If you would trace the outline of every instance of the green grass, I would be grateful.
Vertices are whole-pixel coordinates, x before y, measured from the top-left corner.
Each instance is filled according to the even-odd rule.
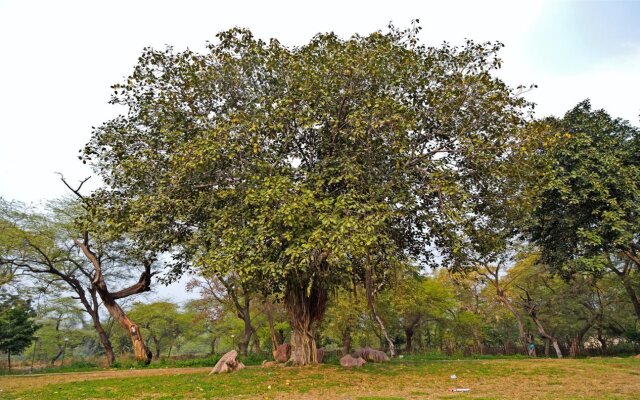
[[[613,358],[566,360],[525,359],[467,360],[429,360],[405,357],[386,364],[367,364],[363,368],[350,370],[333,365],[324,365],[301,368],[272,368],[250,367],[235,373],[220,375],[208,375],[209,368],[192,369],[166,368],[153,368],[130,370],[97,371],[85,373],[0,377],[0,398],[9,400],[52,399],[203,399],[221,398],[298,399],[358,399],[365,400],[470,398],[475,399],[560,399],[564,398],[611,399],[636,399],[640,390],[640,360],[631,358]],[[468,393],[449,393],[451,387],[469,387],[472,391]],[[451,381],[450,374],[456,374],[459,378]]]

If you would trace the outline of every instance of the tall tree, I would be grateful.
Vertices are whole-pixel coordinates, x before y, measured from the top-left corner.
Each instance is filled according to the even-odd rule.
[[[107,186],[93,195],[92,202],[103,207],[96,214],[116,227],[131,233],[151,251],[173,250],[175,276],[190,267],[204,268],[225,277],[230,271],[263,291],[281,293],[293,328],[291,362],[300,365],[317,362],[313,326],[325,314],[329,291],[359,278],[371,289],[385,283],[392,271],[412,258],[432,262],[431,251],[436,245],[444,257],[464,251],[457,226],[472,216],[480,219],[482,199],[497,184],[497,169],[512,145],[511,134],[521,126],[526,101],[490,73],[502,64],[497,54],[501,44],[467,42],[464,46],[425,47],[417,41],[418,26],[402,32],[392,26],[388,32],[342,39],[333,34],[319,34],[303,47],[287,48],[274,39],[268,43],[255,39],[248,30],[235,29],[221,33],[205,54],[146,49],[132,75],[123,84],[115,85],[112,103],[126,106],[129,112],[96,128],[81,157],[94,165]]]
[[[613,118],[603,110],[593,110],[589,101],[585,100],[566,113],[563,119],[551,119],[547,121],[549,131],[564,139],[554,145],[540,150],[540,156],[549,162],[551,174],[539,185],[538,202],[531,231],[533,239],[542,249],[543,260],[566,278],[578,271],[598,273],[608,270],[615,274],[624,286],[638,318],[640,318],[640,289],[634,282],[631,275],[640,273],[640,129],[632,126],[626,121]]]
[[[33,340],[38,327],[34,319],[35,313],[29,302],[18,298],[14,296],[10,296],[0,299],[0,349],[7,354],[9,371],[11,368],[11,355],[20,353],[30,345]]]
[[[113,318],[121,324],[130,334],[138,358],[149,361],[151,356],[149,351],[144,346],[137,326],[129,319],[116,301],[130,296],[150,290],[150,280],[153,273],[150,259],[145,259],[142,263],[143,270],[137,282],[118,291],[110,291],[107,286],[107,276],[113,282],[119,284],[130,277],[131,266],[139,266],[138,261],[130,255],[126,242],[121,240],[103,239],[96,235],[90,235],[87,229],[78,225],[85,211],[79,202],[66,201],[52,202],[48,213],[38,213],[20,206],[2,209],[0,217],[7,226],[3,233],[4,238],[11,238],[13,245],[6,248],[7,252],[0,254],[0,263],[16,266],[23,272],[30,275],[45,286],[55,283],[63,284],[73,297],[80,301],[84,310],[91,318],[94,328],[99,336],[109,365],[116,359],[111,344],[101,321],[100,307],[104,306]]]

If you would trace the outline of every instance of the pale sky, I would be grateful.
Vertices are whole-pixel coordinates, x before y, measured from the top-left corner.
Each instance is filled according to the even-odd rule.
[[[0,197],[33,203],[62,195],[66,191],[53,172],[62,172],[72,181],[89,176],[92,172],[77,160],[78,151],[90,138],[91,128],[115,116],[119,110],[109,105],[110,85],[120,81],[131,72],[143,47],[173,45],[178,49],[199,49],[218,32],[236,26],[247,27],[261,38],[275,37],[287,45],[304,44],[317,32],[333,31],[345,37],[355,33],[366,34],[385,27],[389,21],[401,27],[418,17],[423,27],[421,37],[427,44],[438,44],[445,40],[459,45],[467,37],[478,41],[499,40],[507,45],[503,52],[504,67],[500,74],[511,86],[535,83],[540,87],[526,96],[537,103],[537,116],[560,115],[588,96],[595,106],[639,125],[640,101],[640,1],[572,2],[509,1],[505,2],[463,1],[315,1],[208,1],[0,1]]]
[[[537,84],[539,88],[525,96],[536,103],[537,116],[561,115],[581,100],[590,97],[594,106],[639,126],[640,101],[640,1],[429,1],[200,1],[54,1],[0,0],[0,197],[34,203],[66,194],[54,172],[63,172],[71,182],[91,175],[91,171],[77,160],[78,151],[90,138],[91,128],[117,115],[120,110],[108,104],[112,84],[120,81],[131,72],[144,46],[163,48],[167,43],[179,49],[199,49],[218,32],[235,26],[246,27],[265,40],[273,36],[288,45],[304,44],[317,32],[333,31],[346,38],[354,33],[365,34],[384,28],[391,21],[398,27],[407,27],[412,19],[419,19],[423,28],[421,37],[425,43],[435,45],[445,41],[461,45],[466,37],[477,41],[498,40],[507,45],[501,54],[505,65],[499,75],[511,86]]]

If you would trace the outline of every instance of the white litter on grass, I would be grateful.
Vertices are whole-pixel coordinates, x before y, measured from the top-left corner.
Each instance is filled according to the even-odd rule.
[[[452,392],[469,392],[472,390],[468,388],[455,388],[450,390]]]
[[[453,374],[449,377],[453,380],[454,379],[457,379],[457,376],[454,374]]]

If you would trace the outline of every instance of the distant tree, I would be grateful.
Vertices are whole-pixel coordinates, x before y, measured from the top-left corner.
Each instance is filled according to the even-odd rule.
[[[360,291],[359,295],[356,290],[342,291],[332,298],[329,304],[326,317],[322,325],[323,336],[330,338],[341,345],[343,355],[349,354],[353,349],[353,337],[360,331],[365,330],[366,304],[366,300],[361,288],[356,288]]]
[[[38,310],[38,320],[40,327],[37,333],[39,339],[40,351],[48,357],[51,365],[55,363],[69,347],[74,347],[80,344],[85,337],[85,333],[82,329],[83,323],[83,310],[78,307],[77,301],[68,297],[62,297],[49,299],[42,308]],[[63,287],[58,290],[64,290]]]
[[[258,350],[260,348],[258,335],[252,321],[252,310],[251,303],[253,298],[257,297],[256,293],[248,288],[248,284],[242,280],[233,272],[223,276],[219,276],[214,273],[210,275],[207,271],[201,271],[202,277],[191,280],[187,287],[190,290],[198,290],[202,298],[208,302],[210,307],[214,307],[221,306],[234,313],[243,321],[244,325],[243,339],[240,342],[240,349],[242,354],[246,356],[248,353],[249,345],[252,338],[257,345]]]
[[[159,360],[162,349],[166,350],[169,357],[180,337],[188,331],[192,322],[189,315],[180,312],[177,305],[170,302],[163,301],[146,304],[144,303],[135,303],[128,313],[131,318],[137,321],[139,325],[143,330],[155,349],[155,358]]]
[[[410,353],[414,350],[414,336],[422,325],[429,319],[434,320],[443,318],[444,314],[457,308],[457,303],[452,292],[438,281],[433,278],[409,275],[401,279],[389,290],[382,293],[379,301],[384,304],[388,318],[398,321],[405,336],[405,352]]]
[[[567,112],[562,119],[551,118],[546,121],[549,130],[563,139],[553,145],[539,149],[540,158],[546,160],[549,165],[548,174],[542,177],[538,183],[538,203],[535,210],[531,230],[533,241],[541,247],[543,261],[564,277],[569,277],[578,272],[589,272],[599,274],[609,271],[620,279],[634,308],[636,315],[640,319],[640,287],[634,277],[640,273],[640,129],[632,126],[626,121],[615,119],[603,110],[592,110],[590,102],[586,100]]]
[[[14,296],[8,296],[0,300],[0,350],[7,353],[9,371],[11,368],[11,354],[18,354],[28,347],[34,339],[34,335],[38,328],[38,326],[34,320],[35,312],[31,307],[29,301],[22,300]]]
[[[0,210],[0,221],[7,227],[2,232],[2,240],[12,244],[0,248],[0,265],[10,265],[33,278],[35,283],[45,288],[61,287],[80,302],[85,312],[90,316],[103,348],[109,365],[116,359],[101,320],[100,307],[106,308],[110,315],[129,332],[132,343],[139,343],[134,347],[138,358],[150,361],[152,355],[144,346],[137,327],[116,301],[150,290],[153,260],[133,253],[124,239],[89,234],[86,216],[87,211],[82,202],[65,200],[50,203],[46,213],[38,213],[19,204],[5,204]],[[107,281],[118,284],[131,278],[131,267],[141,265],[142,272],[138,281],[119,290],[112,291],[108,288]]]

